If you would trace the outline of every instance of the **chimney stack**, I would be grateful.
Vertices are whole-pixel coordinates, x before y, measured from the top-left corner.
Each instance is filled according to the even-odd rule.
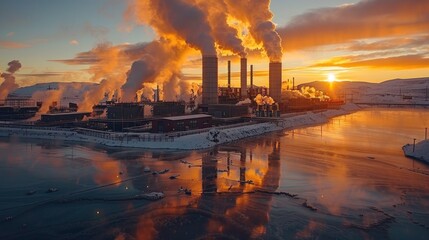
[[[282,63],[280,62],[270,62],[269,67],[269,94],[274,100],[276,102],[280,104],[281,102],[281,94],[282,74]]]
[[[228,64],[228,88],[232,87],[231,86],[231,62],[229,59]]]
[[[295,90],[295,80],[293,76],[293,85],[292,90]]]
[[[253,65],[250,65],[250,86],[252,90],[253,88]]]
[[[247,58],[241,58],[241,97],[242,99],[247,98]]]
[[[213,55],[214,56],[203,56],[202,63],[203,66],[202,73],[203,86],[202,101],[203,104],[218,104],[218,60],[217,56]]]

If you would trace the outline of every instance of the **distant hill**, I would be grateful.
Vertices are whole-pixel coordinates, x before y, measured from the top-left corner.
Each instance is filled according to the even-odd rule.
[[[29,97],[33,96],[37,92],[42,92],[59,90],[62,91],[63,97],[70,98],[81,98],[83,95],[83,93],[89,90],[98,86],[99,85],[95,83],[79,82],[53,82],[49,83],[40,83],[30,86],[18,88],[18,89],[10,93],[11,96],[22,97]]]
[[[317,81],[298,85],[298,90],[305,86],[313,87],[324,92],[328,95],[334,98],[341,98],[349,100],[365,102],[367,101],[374,102],[404,101],[403,100],[417,102],[426,101],[427,91],[426,89],[429,88],[429,77],[422,78],[402,79],[395,79],[389,80],[379,83],[358,82],[346,81],[330,83],[325,81]]]

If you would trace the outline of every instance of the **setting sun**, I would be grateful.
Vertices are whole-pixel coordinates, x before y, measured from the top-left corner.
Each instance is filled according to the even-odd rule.
[[[331,73],[329,73],[328,76],[327,81],[330,82],[334,82],[336,79],[335,74]]]

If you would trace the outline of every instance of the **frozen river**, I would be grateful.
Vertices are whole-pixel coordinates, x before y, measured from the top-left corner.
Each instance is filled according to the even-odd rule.
[[[98,146],[47,141],[25,141],[17,139],[0,138],[0,239],[235,239],[427,239],[429,235],[429,165],[404,157],[401,147],[405,144],[424,139],[424,128],[429,126],[429,111],[424,109],[369,109],[336,118],[323,125],[274,133],[221,146],[209,151],[178,152],[172,151],[148,151],[131,149],[110,149]],[[132,199],[137,193],[163,191],[166,197],[158,201]],[[143,171],[146,166],[153,171],[171,169],[168,173],[155,175]],[[181,187],[191,189],[192,195],[177,191]],[[57,192],[46,192],[50,188],[58,188]],[[178,179],[169,179],[174,174]]]

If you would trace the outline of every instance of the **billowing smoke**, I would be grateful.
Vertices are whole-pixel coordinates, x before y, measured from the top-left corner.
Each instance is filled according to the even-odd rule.
[[[271,105],[275,103],[275,102],[272,97],[267,96],[263,96],[260,94],[259,94],[254,98],[254,102],[255,101],[257,105],[266,105],[264,104]]]
[[[168,38],[169,37],[174,39],[178,37],[183,40],[191,46],[202,51],[202,55],[216,55],[215,42],[211,34],[211,28],[204,13],[197,7],[192,4],[192,1],[186,0],[136,0],[135,6],[138,10],[136,12],[139,20],[150,25],[155,29],[159,36]]]
[[[282,97],[283,95],[285,99],[292,99],[305,98],[309,99],[314,98],[318,98],[322,101],[325,101],[330,99],[330,97],[326,95],[325,94],[324,92],[316,89],[313,87],[305,86],[298,90],[287,90],[282,92]]]
[[[14,60],[10,62],[9,61],[8,66],[9,66],[7,70],[9,73],[13,74],[17,71],[22,67],[21,63],[17,60]]]
[[[55,105],[54,102],[59,108],[62,100],[65,89],[65,88],[61,86],[60,85],[58,89],[53,89],[46,91],[45,90],[41,91],[37,91],[33,93],[32,98],[42,102],[42,104],[39,110],[37,115],[32,119],[30,120],[35,120],[40,118],[40,114],[44,114],[48,112],[49,111],[51,106]]]
[[[4,80],[0,86],[0,99],[5,99],[8,95],[11,92],[15,90],[19,87],[17,83],[16,85],[14,74],[17,71],[22,67],[21,63],[17,60],[14,60],[8,63],[8,65],[7,72],[1,73],[1,75],[0,75]]]
[[[249,31],[257,43],[262,43],[265,50],[271,62],[281,62],[282,56],[281,38],[280,37],[276,30],[276,25],[272,21],[273,15],[270,9],[270,0],[224,0],[230,10],[230,14],[249,25]]]
[[[206,15],[209,23],[212,29],[212,34],[220,48],[231,51],[241,57],[246,57],[245,49],[244,49],[242,41],[238,36],[238,30],[232,27],[228,23],[228,9],[226,3],[222,0],[213,1],[201,0],[196,0],[197,4]]]
[[[131,101],[135,100],[135,94],[144,87],[144,84],[155,83],[165,84],[172,81],[177,82],[180,75],[180,68],[186,59],[188,48],[185,43],[164,39],[152,42],[145,47],[140,60],[134,62],[129,72],[126,82],[122,87],[122,101]],[[174,87],[174,94],[170,93],[167,95],[175,96],[176,94],[180,94],[180,89],[178,90]]]
[[[99,86],[88,91],[84,94],[82,101],[79,104],[79,111],[91,111],[93,105],[98,103],[104,97],[106,93],[113,96],[113,92],[118,89],[124,84],[126,77],[126,71],[128,67],[129,57],[127,54],[127,49],[120,46],[112,46],[106,43],[102,43],[90,51],[97,61],[90,67],[89,72],[93,74],[91,80],[95,82],[100,81]]]
[[[239,103],[236,103],[237,106],[246,105],[250,105],[251,104],[251,100],[248,98],[247,98],[243,100],[238,102]]]

